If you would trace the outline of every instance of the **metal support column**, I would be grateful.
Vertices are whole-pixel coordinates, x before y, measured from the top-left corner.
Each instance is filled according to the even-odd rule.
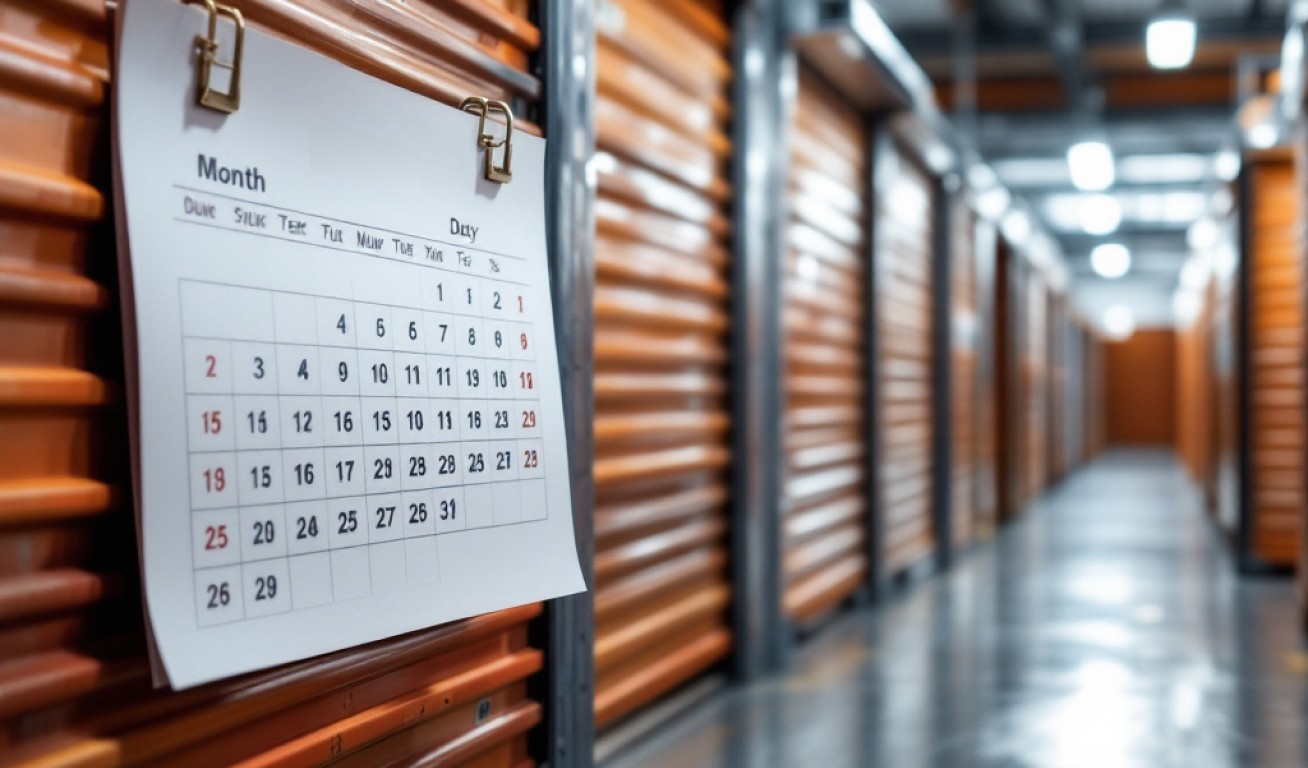
[[[547,242],[571,480],[573,519],[581,568],[588,588],[584,593],[548,602],[544,642],[546,654],[544,743],[535,750],[553,768],[593,765],[594,724],[593,479],[593,360],[594,216],[595,183],[587,165],[594,153],[595,47],[593,4],[587,0],[552,0],[540,4],[543,45],[539,68],[545,88],[543,121],[548,139],[546,158]]]
[[[936,541],[936,565],[938,570],[947,569],[953,561],[954,551],[952,516],[953,494],[952,405],[952,257],[952,197],[941,180],[935,179],[931,190],[935,203],[932,276],[932,469],[932,519]]]
[[[1251,442],[1253,435],[1251,424],[1252,407],[1250,374],[1252,370],[1252,268],[1251,249],[1252,241],[1252,212],[1256,204],[1251,167],[1245,162],[1238,177],[1238,245],[1239,255],[1236,282],[1236,371],[1237,402],[1236,406],[1238,515],[1236,542],[1238,567],[1242,573],[1255,573],[1263,569],[1252,551],[1255,499],[1253,487]]]
[[[784,663],[792,634],[783,622],[781,598],[785,586],[782,565],[782,424],[777,415],[783,412],[782,329],[782,232],[784,217],[786,110],[782,91],[786,68],[780,4],[774,0],[742,2],[734,17],[734,109],[732,177],[735,199],[732,276],[733,314],[731,347],[733,446],[731,533],[734,650],[732,670],[737,680],[753,680]]]
[[[865,395],[867,450],[866,462],[867,472],[867,535],[869,586],[873,599],[880,600],[888,594],[889,585],[884,546],[885,533],[884,508],[880,491],[881,443],[884,427],[881,403],[879,334],[878,329],[878,258],[879,224],[876,214],[879,190],[886,185],[879,182],[893,156],[893,141],[888,125],[883,121],[869,121],[867,133],[870,144],[870,164],[868,196],[869,237],[867,253],[868,261],[866,287],[867,306],[866,329],[866,382]]]

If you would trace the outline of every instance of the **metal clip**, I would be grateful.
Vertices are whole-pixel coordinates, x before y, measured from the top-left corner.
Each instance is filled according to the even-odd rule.
[[[511,109],[505,102],[498,100],[491,100],[484,97],[468,97],[460,104],[460,109],[479,114],[478,139],[479,146],[486,149],[484,174],[486,179],[503,184],[509,183],[512,179],[511,166],[512,149],[513,115]],[[491,112],[499,112],[505,117],[506,129],[504,140],[496,141],[493,134],[488,132],[486,128],[487,115]],[[498,166],[494,163],[494,149],[504,146],[503,164]]]
[[[240,108],[240,80],[243,48],[244,22],[241,12],[235,8],[218,4],[213,0],[185,0],[189,3],[199,3],[208,7],[208,36],[196,35],[195,42],[199,52],[197,102],[202,106],[226,113],[233,113]],[[217,60],[217,25],[220,14],[231,19],[235,28],[234,49],[230,62]],[[214,66],[229,70],[231,74],[227,92],[215,90],[210,85],[211,70]]]

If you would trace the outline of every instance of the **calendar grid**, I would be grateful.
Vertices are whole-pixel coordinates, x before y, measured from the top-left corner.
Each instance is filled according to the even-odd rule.
[[[510,318],[497,279],[461,274],[458,280],[423,286],[432,303],[422,307],[192,280],[181,280],[183,346],[194,571],[199,625],[208,626],[343,601],[439,581],[436,537],[545,519],[543,446],[531,322]],[[223,320],[187,308],[217,302],[228,308]]]

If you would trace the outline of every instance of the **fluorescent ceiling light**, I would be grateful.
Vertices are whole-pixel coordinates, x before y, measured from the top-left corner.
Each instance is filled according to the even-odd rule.
[[[1190,258],[1183,266],[1180,272],[1179,283],[1182,289],[1192,292],[1199,292],[1206,286],[1208,278],[1208,264],[1200,258]]]
[[[1200,183],[1211,179],[1214,173],[1210,155],[1197,153],[1168,153],[1131,155],[1118,158],[1116,163],[1117,184],[1142,184],[1146,185]]]
[[[1096,246],[1091,252],[1091,266],[1095,273],[1104,278],[1111,279],[1120,278],[1129,271],[1131,264],[1131,255],[1129,250],[1123,245],[1119,243],[1107,243]]]
[[[1205,218],[1195,222],[1187,229],[1187,243],[1192,250],[1203,251],[1216,245],[1220,236],[1219,228],[1213,220]]]
[[[1120,224],[1122,217],[1121,206],[1114,197],[1104,194],[1086,195],[1081,202],[1079,213],[1079,222],[1084,232],[1093,235],[1106,235],[1115,231]]]
[[[985,190],[998,184],[998,180],[995,173],[990,167],[979,163],[971,166],[967,172],[968,181],[971,186],[978,190]]]
[[[1015,209],[1010,211],[1004,217],[1000,227],[1005,237],[1015,244],[1023,244],[1030,235],[1031,223],[1027,214],[1021,210]]]
[[[1196,42],[1196,25],[1194,20],[1180,15],[1169,15],[1153,19],[1149,24],[1146,31],[1146,54],[1150,65],[1159,69],[1178,69],[1190,65],[1194,55]]]
[[[992,187],[979,195],[977,199],[977,208],[982,217],[992,221],[998,220],[1007,209],[1011,201],[1011,197],[1007,190],[1002,187]]]
[[[1110,147],[1106,143],[1095,141],[1086,141],[1072,145],[1067,153],[1068,165],[1073,183],[1077,188],[1086,191],[1100,191],[1112,186],[1115,176],[1114,158]]]
[[[1224,181],[1232,181],[1238,176],[1241,164],[1241,159],[1239,153],[1233,150],[1225,150],[1217,153],[1214,162],[1214,169],[1219,178]]]
[[[1177,290],[1173,296],[1173,311],[1179,325],[1186,326],[1196,320],[1201,310],[1201,300],[1198,294],[1184,290]]]
[[[1116,340],[1125,340],[1133,334],[1135,329],[1135,317],[1130,308],[1124,305],[1118,304],[1109,307],[1104,313],[1102,320],[1102,326],[1105,332],[1112,338]]]
[[[1268,149],[1272,147],[1277,143],[1278,137],[1278,131],[1275,125],[1268,121],[1263,121],[1249,128],[1247,135],[1248,141],[1251,146],[1257,149]]]

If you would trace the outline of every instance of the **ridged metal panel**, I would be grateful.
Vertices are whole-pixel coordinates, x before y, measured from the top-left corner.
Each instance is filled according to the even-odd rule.
[[[889,150],[878,158],[876,201],[876,315],[873,325],[878,336],[878,398],[880,434],[878,491],[885,573],[891,575],[910,567],[931,554],[937,543],[932,519],[933,489],[932,442],[933,438],[932,393],[933,326],[932,317],[934,224],[937,220],[932,182],[925,169],[892,142]]]
[[[487,615],[179,693],[152,690],[146,657],[130,487],[122,374],[122,342],[115,310],[117,266],[107,208],[109,174],[107,45],[110,25],[99,0],[14,0],[0,5],[0,456],[0,737],[4,763],[74,766],[167,765],[310,766],[334,759],[351,766],[395,763],[529,765],[527,732],[541,719],[542,706],[527,696],[526,679],[542,668],[542,653],[527,643],[527,624],[541,613],[539,604]],[[252,22],[375,76],[449,104],[474,93],[526,101],[540,95],[540,84],[524,70],[540,36],[525,18],[526,3],[461,0],[441,5],[272,0],[235,1]]]
[[[978,384],[976,404],[977,418],[975,422],[977,431],[976,518],[978,535],[987,539],[995,532],[999,513],[999,411],[996,393],[999,361],[998,348],[1002,321],[997,312],[996,282],[999,250],[996,227],[990,222],[976,219],[973,238],[975,252],[974,271],[978,292],[978,328],[976,337]]]
[[[951,516],[953,532],[952,543],[955,550],[966,548],[976,537],[979,523],[980,449],[981,386],[979,379],[979,336],[981,332],[976,258],[977,254],[975,216],[963,198],[956,198],[951,202],[950,217],[950,255],[951,373],[952,469]]]
[[[595,309],[595,726],[609,725],[706,670],[729,654],[731,589],[727,551],[730,447],[728,356],[730,223],[729,215],[730,33],[722,19],[707,7],[691,2],[662,3],[651,0],[607,0],[598,7],[596,131],[598,176]]]
[[[1020,298],[1025,304],[1021,334],[1020,376],[1022,389],[1022,432],[1020,436],[1021,468],[1023,502],[1030,502],[1043,491],[1048,481],[1049,463],[1049,418],[1050,378],[1048,367],[1048,292],[1041,274],[1036,269],[1028,269],[1023,294]]]
[[[800,68],[791,137],[783,275],[784,376],[782,532],[783,612],[792,621],[803,623],[822,615],[864,585],[868,577],[866,399],[868,200],[869,143],[862,115],[813,73]]]
[[[1252,187],[1249,241],[1250,334],[1246,342],[1249,346],[1249,420],[1252,515],[1251,546],[1253,554],[1268,565],[1292,566],[1297,561],[1304,494],[1303,312],[1301,302],[1303,279],[1298,214],[1299,200],[1292,159],[1279,157],[1256,160],[1248,171]]]

